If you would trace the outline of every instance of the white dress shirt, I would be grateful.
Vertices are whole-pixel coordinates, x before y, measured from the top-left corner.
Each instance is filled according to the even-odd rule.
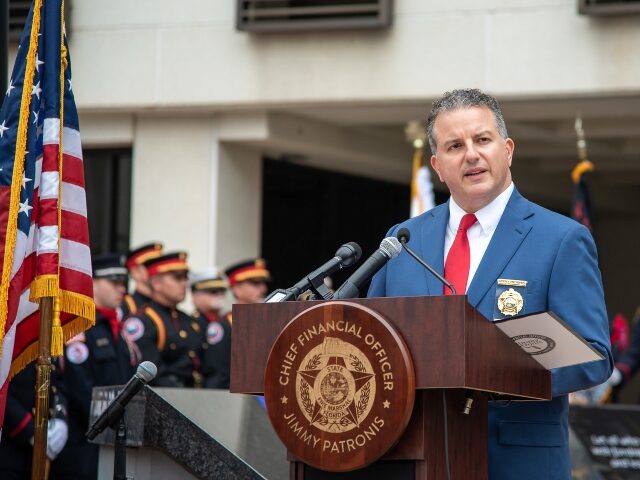
[[[470,285],[504,211],[514,188],[513,181],[507,189],[503,192],[490,203],[475,213],[477,221],[474,225],[469,228],[467,232],[470,248],[470,267],[467,285],[467,290]],[[446,231],[444,247],[444,258],[446,264],[446,258],[455,238],[460,222],[463,216],[468,213],[461,208],[451,196],[449,204],[449,212],[450,216]]]

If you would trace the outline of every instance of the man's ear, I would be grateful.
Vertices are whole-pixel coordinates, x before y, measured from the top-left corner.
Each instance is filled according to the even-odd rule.
[[[433,169],[437,174],[440,180],[440,181],[444,183],[444,181],[440,173],[438,165],[438,161],[436,155],[432,155],[430,158],[430,162]]]
[[[509,166],[511,166],[512,162],[513,154],[514,154],[515,146],[514,142],[511,138],[507,138],[505,141],[505,146],[507,154]]]

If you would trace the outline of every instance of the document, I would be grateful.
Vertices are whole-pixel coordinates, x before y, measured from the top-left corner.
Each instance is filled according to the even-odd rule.
[[[494,321],[495,325],[519,345],[524,351],[528,353],[545,368],[549,370],[555,368],[565,367],[604,359],[604,357],[567,324],[554,313],[550,311]]]

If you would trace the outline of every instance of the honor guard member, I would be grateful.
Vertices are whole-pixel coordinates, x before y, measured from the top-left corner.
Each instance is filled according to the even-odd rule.
[[[36,369],[34,361],[12,378],[9,384],[4,415],[2,438],[0,442],[0,479],[5,480],[31,480],[34,433],[35,391],[36,379]],[[47,460],[54,460],[64,447],[68,437],[67,409],[66,402],[59,389],[58,375],[52,374],[52,382],[47,437]]]
[[[61,365],[64,392],[69,401],[69,441],[52,468],[52,478],[69,479],[93,479],[97,478],[98,454],[98,446],[87,442],[84,435],[89,426],[90,407],[93,387],[100,386],[123,385],[131,378],[139,361],[139,356],[135,352],[135,346],[129,343],[121,333],[121,324],[116,311],[121,302],[126,291],[127,271],[124,265],[124,254],[106,254],[94,256],[92,261],[94,298],[96,309],[96,319],[95,326],[71,339],[66,345]]]
[[[147,260],[144,264],[148,272],[151,289],[151,302],[143,307],[137,314],[126,319],[124,323],[124,334],[139,347],[143,361],[150,361],[156,364],[158,372],[152,384],[157,386],[176,387],[202,387],[201,362],[202,347],[205,340],[202,326],[196,319],[177,309],[177,305],[185,299],[188,282],[188,267],[186,261],[187,255],[184,251],[167,254]]]
[[[193,315],[199,322],[206,336],[206,341],[203,345],[202,364],[203,386],[207,388],[229,388],[230,360],[230,344],[231,325],[225,316],[221,314],[225,304],[225,299],[228,283],[222,272],[215,268],[192,274],[190,281],[192,301],[196,309]]]
[[[234,303],[239,304],[254,304],[263,302],[268,290],[267,284],[270,280],[270,273],[267,269],[265,260],[258,258],[243,261],[235,264],[227,268],[225,272],[229,280],[229,284],[234,297]]]
[[[162,255],[163,243],[155,242],[143,245],[129,252],[126,260],[126,264],[130,277],[135,281],[135,291],[131,294],[126,294],[121,305],[121,318],[125,318],[127,315],[136,313],[141,307],[151,301],[148,274],[144,263],[146,260]]]

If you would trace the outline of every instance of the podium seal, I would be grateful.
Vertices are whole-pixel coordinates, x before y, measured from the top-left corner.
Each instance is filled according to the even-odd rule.
[[[415,389],[415,375],[410,355],[403,340],[387,320],[372,310],[355,303],[337,301],[313,306],[297,316],[285,327],[272,347],[265,372],[265,396],[268,414],[277,434],[291,453],[305,463],[327,471],[348,471],[364,467],[381,457],[398,441],[408,422],[413,408]]]

